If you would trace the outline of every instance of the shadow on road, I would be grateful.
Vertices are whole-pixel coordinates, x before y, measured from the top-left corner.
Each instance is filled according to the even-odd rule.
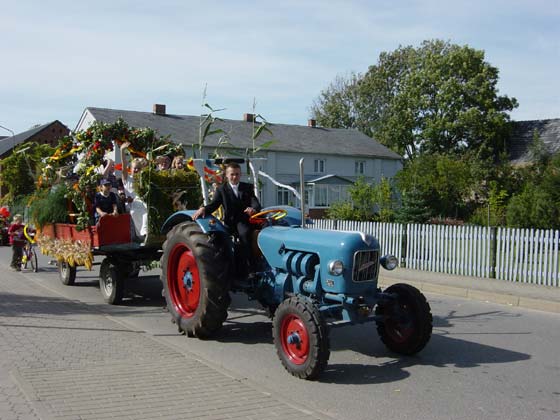
[[[379,384],[399,381],[405,379],[411,375],[405,369],[411,365],[405,361],[395,360],[375,365],[373,360],[371,364],[329,364],[323,374],[319,377],[318,382],[340,384],[352,384],[356,385],[369,384]]]
[[[40,318],[44,315],[58,315],[81,314],[91,313],[91,308],[80,302],[73,301],[66,298],[40,296],[32,295],[16,294],[0,292],[0,316],[4,317],[31,318]]]
[[[469,368],[496,363],[507,363],[531,359],[531,355],[493,346],[473,342],[441,333],[434,333],[425,349],[415,356],[403,356],[390,352],[380,340],[377,334],[375,324],[362,325],[331,329],[330,334],[331,352],[350,350],[371,357],[370,363],[364,363],[362,358],[359,363],[330,363],[318,382],[348,384],[374,384],[398,381],[406,378],[410,375],[406,369],[412,366],[419,365],[443,367]],[[231,342],[249,344],[260,343],[273,344],[271,321],[263,321],[264,312],[254,308],[245,307],[243,308],[234,308],[232,315],[213,339],[220,342]],[[496,311],[460,317],[454,316],[441,320],[435,319],[433,324],[452,326],[451,319],[464,321],[474,319],[480,321],[490,317],[517,315]],[[509,332],[513,336],[520,334],[528,334],[525,332]],[[393,358],[389,362],[386,358]]]
[[[324,382],[363,384],[388,382],[405,378],[409,374],[397,371],[416,365],[423,365],[441,367],[471,368],[494,363],[508,363],[530,359],[531,355],[496,347],[467,341],[461,339],[437,335],[433,335],[430,342],[419,354],[412,356],[400,356],[387,350],[379,340],[373,337],[369,344],[358,349],[352,349],[372,357],[371,364],[365,364],[329,365],[328,369],[331,373],[320,378],[319,381]],[[376,365],[376,357],[396,357],[393,363]],[[336,344],[341,337],[331,336],[332,352],[337,350]],[[333,369],[337,374],[332,373]]]

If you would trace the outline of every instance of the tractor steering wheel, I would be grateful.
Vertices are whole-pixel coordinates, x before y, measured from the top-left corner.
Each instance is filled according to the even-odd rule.
[[[263,225],[269,221],[274,222],[286,217],[287,211],[283,209],[269,209],[253,214],[249,219],[250,224]],[[268,217],[262,217],[266,215]]]

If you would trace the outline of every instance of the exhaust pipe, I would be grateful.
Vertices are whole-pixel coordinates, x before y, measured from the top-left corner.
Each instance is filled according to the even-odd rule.
[[[300,176],[300,191],[301,197],[300,201],[301,205],[301,227],[304,228],[306,227],[305,206],[305,189],[304,180],[304,158],[301,158],[299,162]]]

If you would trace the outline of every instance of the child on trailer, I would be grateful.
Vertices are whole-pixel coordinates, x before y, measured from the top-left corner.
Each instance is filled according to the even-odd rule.
[[[96,193],[94,201],[95,213],[95,218],[96,224],[100,218],[105,216],[109,214],[114,216],[118,215],[117,207],[118,199],[116,194],[111,191],[112,186],[112,182],[108,179],[102,179],[100,183],[100,191]]]
[[[23,218],[19,213],[13,216],[13,221],[8,230],[8,234],[10,239],[10,243],[12,246],[12,254],[11,269],[17,271],[21,271],[21,261],[23,254],[23,248],[25,244],[24,229]]]

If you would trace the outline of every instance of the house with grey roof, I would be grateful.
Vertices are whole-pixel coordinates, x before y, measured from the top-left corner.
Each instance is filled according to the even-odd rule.
[[[52,146],[57,146],[59,138],[69,134],[70,130],[64,124],[57,120],[37,126],[25,131],[9,137],[0,137],[0,160],[5,158],[19,145],[28,142],[33,142],[41,144],[49,144]],[[6,193],[5,189],[0,188],[0,198]],[[1,175],[1,165],[0,163],[0,177]]]
[[[28,142],[35,142],[41,144],[49,144],[52,146],[57,146],[59,138],[69,134],[70,130],[64,124],[57,120],[37,126],[25,131],[9,137],[0,138],[0,159],[6,157],[17,145]]]
[[[212,158],[216,151],[222,156],[243,155],[246,149],[251,150],[270,141],[270,145],[258,151],[255,155],[265,159],[256,163],[257,167],[284,185],[299,186],[299,160],[304,157],[304,166],[306,189],[306,200],[312,217],[320,217],[333,202],[347,199],[347,189],[358,177],[363,176],[370,182],[377,183],[383,178],[392,178],[402,167],[402,157],[373,139],[353,129],[335,129],[319,127],[310,119],[307,125],[268,124],[271,134],[264,130],[253,145],[252,137],[259,124],[253,114],[245,114],[241,120],[224,119],[213,123],[212,130],[221,128],[221,132],[207,137],[199,151],[199,129],[201,122],[201,116],[178,115],[166,113],[165,105],[154,105],[153,113],[90,107],[85,109],[76,127],[76,131],[86,129],[95,121],[113,123],[120,117],[133,127],[151,127],[161,136],[169,136],[170,140],[183,146],[187,156],[191,156],[193,148],[200,154],[195,157]],[[293,194],[287,189],[276,185],[264,178],[259,190],[261,202],[266,206],[287,204],[298,205]],[[116,153],[114,161],[119,162],[120,157]]]
[[[535,134],[542,140],[546,153],[553,154],[560,152],[560,119],[547,119],[545,120],[518,121],[512,122],[512,129],[508,146],[508,151],[511,163],[517,166],[524,166],[531,162],[532,158],[530,150],[534,139]]]

